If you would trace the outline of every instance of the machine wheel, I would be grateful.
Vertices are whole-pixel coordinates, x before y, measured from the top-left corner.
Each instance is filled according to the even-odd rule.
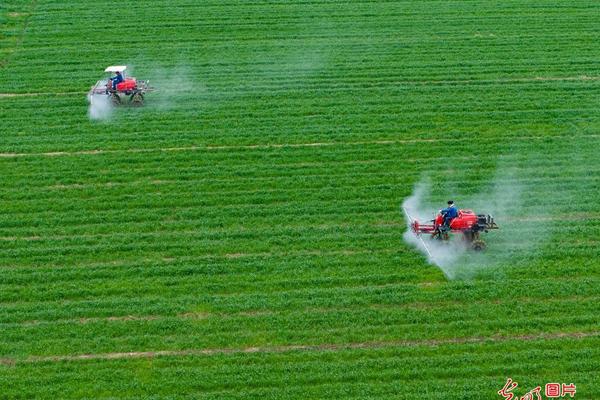
[[[142,106],[144,101],[144,97],[142,93],[138,92],[131,95],[130,100],[131,105],[136,106]]]
[[[476,240],[474,241],[473,241],[471,246],[474,251],[481,251],[485,250],[486,246],[485,242],[481,240]]]
[[[115,93],[114,93],[112,94],[111,95],[111,101],[113,105],[117,106],[121,104],[121,99],[119,95]]]

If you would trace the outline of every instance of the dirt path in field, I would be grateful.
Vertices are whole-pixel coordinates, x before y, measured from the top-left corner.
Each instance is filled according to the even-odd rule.
[[[379,342],[375,341],[371,342],[310,345],[291,345],[233,348],[193,349],[134,352],[123,352],[73,355],[45,356],[30,356],[22,360],[6,357],[0,359],[0,364],[7,365],[15,365],[19,363],[57,362],[68,361],[93,360],[106,360],[161,357],[166,356],[206,356],[224,354],[277,353],[300,351],[339,351],[359,349],[381,349],[399,347],[435,347],[443,345],[480,343],[493,342],[549,340],[564,339],[581,339],[600,336],[600,330],[591,332],[549,333],[507,336],[477,337],[418,340],[410,340]]]
[[[373,145],[396,145],[420,143],[453,143],[465,141],[465,138],[457,139],[440,138],[422,139],[416,138],[414,139],[360,141],[350,142],[322,142],[300,143],[289,143],[242,145],[217,145],[191,146],[156,148],[138,148],[107,150],[99,149],[91,150],[69,151],[61,151],[37,153],[0,153],[0,158],[35,157],[51,157],[112,154],[153,153],[187,152],[219,150],[243,150],[266,149],[295,148],[320,147],[350,146]],[[548,136],[529,136],[513,137],[509,140],[519,141],[536,140],[561,139],[568,140],[585,138],[588,139],[595,139],[600,138],[600,134],[590,134],[583,136],[564,135]],[[481,142],[486,139],[478,139]]]

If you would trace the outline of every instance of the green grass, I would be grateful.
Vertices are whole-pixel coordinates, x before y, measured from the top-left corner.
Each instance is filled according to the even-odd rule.
[[[107,17],[114,1],[9,1],[0,6],[0,386],[0,398],[206,398],[363,398],[492,399],[510,376],[519,382],[518,396],[546,382],[576,383],[578,399],[598,399],[600,264],[600,164],[597,157],[600,133],[600,9],[596,1],[277,1],[225,1],[119,2],[119,16]],[[401,239],[406,225],[398,207],[425,176],[432,185],[426,203],[435,211],[451,196],[466,208],[506,196],[509,208],[496,216],[502,230],[487,235],[487,254],[459,260],[454,281]],[[143,109],[120,108],[106,121],[89,121],[85,94],[108,64],[133,65],[136,77],[151,80],[157,88]]]

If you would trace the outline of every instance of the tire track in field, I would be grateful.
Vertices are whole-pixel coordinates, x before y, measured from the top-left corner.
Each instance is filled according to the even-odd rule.
[[[217,233],[236,232],[248,234],[253,233],[272,233],[275,228],[271,225],[267,227],[251,227],[253,228],[240,227],[235,230],[228,229],[226,230],[221,229],[201,231],[197,229],[165,230],[160,230],[136,233],[134,234],[128,232],[90,233],[54,235],[12,236],[0,236],[0,241],[4,242],[27,241],[25,242],[38,241],[58,241],[78,239],[83,239],[124,238],[128,238],[133,236],[152,237],[159,237],[171,235],[182,236],[191,236],[206,233]],[[308,224],[297,226],[291,226],[288,228],[291,232],[315,229],[313,230],[324,231],[340,229],[352,229],[361,228],[365,229],[374,228],[397,228],[406,226],[402,221],[388,220],[390,221],[369,222],[352,224],[348,223]],[[589,219],[589,215],[579,217],[559,216],[550,218],[547,220],[558,221],[576,221]],[[232,255],[225,255],[235,259],[236,256]],[[242,257],[243,253],[239,253],[237,256]]]
[[[52,96],[57,96],[80,95],[84,95],[88,93],[84,91],[73,91],[71,92],[45,92],[23,93],[0,93],[0,98],[26,97]]]
[[[387,84],[395,86],[409,85],[414,86],[427,86],[450,85],[454,86],[478,84],[501,84],[520,83],[543,82],[573,82],[600,81],[600,76],[596,76],[580,75],[581,76],[561,77],[545,77],[541,76],[521,78],[503,78],[487,80],[485,79],[469,79],[463,80],[459,79],[453,80],[403,80],[392,82],[387,82]],[[87,91],[68,91],[66,92],[41,92],[19,93],[0,93],[0,98],[29,97],[54,96],[85,95]]]
[[[23,241],[27,242],[36,241],[58,241],[80,239],[125,238],[135,236],[130,233],[112,232],[108,233],[60,235],[0,236],[0,242],[10,242]],[[600,218],[600,214],[594,213],[576,213],[574,214],[564,214],[549,216],[530,216],[509,218],[505,218],[506,222],[524,221],[531,222],[548,222],[571,221],[575,222],[586,221],[592,218]],[[383,222],[356,224],[314,224],[302,225],[300,229],[321,229],[323,230],[341,228],[347,228],[396,227],[404,227],[406,223],[397,221],[385,221]],[[185,229],[183,230],[151,231],[139,233],[138,236],[149,237],[162,237],[170,234],[180,236],[190,236],[199,234],[198,230]],[[246,229],[240,228],[234,232],[253,233],[262,233],[266,231],[272,231],[273,227],[261,229]],[[237,258],[254,255],[253,254],[238,253],[234,254],[225,254],[224,258]],[[222,232],[218,230],[214,232]]]
[[[74,324],[83,325],[97,323],[111,323],[145,321],[157,321],[175,318],[189,320],[199,320],[211,318],[233,318],[237,317],[256,318],[292,314],[285,310],[256,309],[252,310],[244,310],[233,312],[187,312],[175,314],[131,315],[120,315],[101,317],[85,317],[50,320],[26,320],[18,322],[0,323],[0,327],[4,328],[13,327],[27,327],[44,325],[67,324]],[[412,302],[397,304],[380,304],[376,303],[366,304],[362,308],[371,311],[387,311],[401,309],[435,310],[441,307],[460,307],[468,305],[463,301],[455,300],[448,300],[432,303],[417,300]],[[293,311],[297,313],[322,314],[359,311],[359,308],[346,306],[338,307],[326,306],[320,307],[316,306]],[[576,295],[568,297],[545,299],[547,303],[576,302],[589,302],[598,300],[598,296],[585,296]],[[512,298],[520,303],[537,303],[541,300],[536,297],[525,297]],[[477,304],[506,304],[501,300],[495,299],[484,301],[480,300]],[[414,285],[421,287],[430,287],[440,282],[422,282]],[[367,287],[374,288],[387,288],[387,285],[373,285]]]
[[[440,138],[417,138],[413,139],[381,140],[374,140],[347,142],[320,142],[298,143],[282,143],[238,145],[206,145],[200,146],[196,145],[175,147],[153,148],[141,148],[119,149],[112,150],[106,149],[71,151],[62,151],[35,153],[0,153],[0,158],[43,157],[55,157],[89,155],[120,154],[145,153],[210,151],[227,150],[251,150],[322,147],[349,146],[374,145],[392,145],[422,143],[460,143],[465,141],[464,137],[459,139]],[[584,138],[587,139],[595,139],[600,138],[600,133],[580,136],[568,135],[556,135],[552,136],[538,135],[511,137],[511,140],[516,141],[557,139],[572,140]],[[489,138],[490,142],[498,138]],[[477,139],[484,142],[487,139]]]
[[[9,63],[12,57],[18,50],[22,45],[25,38],[25,35],[30,24],[31,18],[35,11],[37,7],[37,0],[32,0],[29,4],[29,9],[25,12],[23,12],[19,15],[25,15],[25,20],[14,45],[4,59],[0,59],[0,69],[5,68]],[[20,13],[13,13],[13,17]]]
[[[379,341],[344,343],[336,343],[309,345],[282,345],[234,348],[217,348],[126,352],[46,356],[30,356],[22,360],[9,357],[0,358],[0,365],[14,366],[18,363],[36,363],[93,360],[112,360],[176,356],[180,357],[191,356],[201,356],[270,353],[282,353],[298,351],[309,352],[336,352],[348,350],[371,349],[382,349],[400,347],[436,347],[445,345],[491,343],[518,341],[526,341],[572,339],[578,340],[600,336],[600,331],[592,331],[590,332],[573,332],[565,333],[561,332],[521,335],[483,337],[481,336],[448,338],[443,339],[385,341]]]

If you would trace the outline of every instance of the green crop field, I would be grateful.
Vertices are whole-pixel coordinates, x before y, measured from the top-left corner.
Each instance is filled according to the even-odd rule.
[[[576,399],[600,399],[600,3],[596,0],[471,0],[451,1],[233,0],[109,1],[5,0],[0,3],[0,399],[504,399],[497,393],[511,377],[519,397],[538,386],[553,382],[577,385]],[[418,205],[435,213],[451,197],[462,207],[493,213],[501,229],[485,235],[485,253],[466,252],[440,267],[402,238],[408,226],[399,206],[421,186],[427,187]],[[100,120],[90,118],[86,93],[109,65],[129,65],[138,79],[149,79],[157,91],[147,94],[144,108],[119,107]]]

